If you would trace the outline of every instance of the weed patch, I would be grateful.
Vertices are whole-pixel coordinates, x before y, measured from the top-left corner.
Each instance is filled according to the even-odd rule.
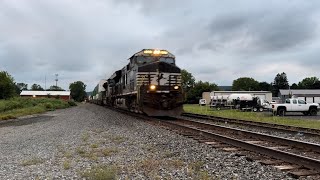
[[[86,152],[84,148],[80,147],[79,146],[76,150],[76,151],[80,156],[85,154]]]
[[[174,160],[167,160],[167,165],[170,167],[177,169],[179,169],[184,166],[184,162],[182,160],[176,159]]]
[[[101,151],[104,156],[110,156],[114,154],[118,153],[119,150],[115,148],[105,148]]]
[[[82,137],[81,137],[84,142],[88,141],[88,140],[90,136],[89,136],[88,132],[86,132],[82,134]]]
[[[27,166],[39,164],[43,163],[45,161],[43,159],[36,157],[32,157],[31,159],[27,159],[22,162],[23,167],[24,166]]]
[[[72,158],[72,152],[68,151],[65,151],[63,154],[63,156],[69,159],[70,158]]]
[[[116,178],[117,172],[117,168],[113,166],[99,165],[101,166],[94,166],[90,169],[83,172],[81,174],[82,177],[87,179],[90,180],[115,180]]]
[[[98,148],[98,145],[96,144],[91,144],[90,147],[93,148]]]
[[[111,142],[115,143],[116,144],[120,144],[126,141],[127,139],[127,138],[120,136],[115,136],[110,138]]]
[[[138,164],[139,169],[146,173],[150,173],[155,171],[158,170],[161,164],[162,163],[158,160],[154,159],[145,159],[140,162]]]
[[[69,160],[65,160],[63,163],[63,168],[66,170],[71,168],[71,161]]]

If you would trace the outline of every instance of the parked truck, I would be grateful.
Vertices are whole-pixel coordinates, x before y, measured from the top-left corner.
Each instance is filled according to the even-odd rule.
[[[272,104],[272,112],[276,115],[284,116],[287,112],[300,112],[304,114],[302,115],[307,115],[316,116],[318,112],[319,104],[315,103],[306,103],[304,100],[293,98],[289,99],[286,99],[284,104]]]
[[[223,96],[212,96],[211,98],[210,107],[219,109],[224,108],[234,109],[247,110],[258,111],[262,111],[265,109],[270,109],[269,102],[265,100],[258,97],[253,96],[250,94],[229,94],[231,95]]]

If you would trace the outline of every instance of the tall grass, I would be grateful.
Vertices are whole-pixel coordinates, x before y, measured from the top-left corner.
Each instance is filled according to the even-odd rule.
[[[57,109],[60,109],[69,107],[73,104],[59,99],[49,98],[25,98],[17,97],[7,100],[0,100],[0,120],[4,120],[16,118],[20,116],[28,115],[33,114],[40,113]]]
[[[185,112],[195,113],[200,114],[211,115],[220,117],[237,119],[254,121],[259,122],[263,122],[275,124],[286,125],[300,127],[311,128],[320,129],[320,121],[318,120],[307,119],[304,115],[301,119],[287,117],[273,116],[271,112],[270,113],[252,112],[243,112],[236,110],[219,110],[221,111],[211,109],[207,106],[201,106],[193,104],[185,104],[184,107]]]

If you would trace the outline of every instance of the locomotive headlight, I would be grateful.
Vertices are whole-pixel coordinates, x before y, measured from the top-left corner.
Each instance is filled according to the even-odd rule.
[[[174,86],[174,89],[177,90],[179,89],[179,86],[175,85],[177,86]]]
[[[144,50],[144,53],[147,54],[152,54],[154,52],[151,50]]]
[[[156,88],[156,86],[154,85],[150,85],[150,90],[155,90]]]
[[[154,50],[153,53],[155,55],[159,55],[161,51],[159,50]]]

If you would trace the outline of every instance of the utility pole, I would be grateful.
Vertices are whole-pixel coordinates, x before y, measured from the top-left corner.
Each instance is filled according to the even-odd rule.
[[[45,92],[46,90],[46,74],[45,76]]]
[[[56,78],[55,77],[56,84],[56,88],[57,86],[58,78],[58,74],[55,74]]]

